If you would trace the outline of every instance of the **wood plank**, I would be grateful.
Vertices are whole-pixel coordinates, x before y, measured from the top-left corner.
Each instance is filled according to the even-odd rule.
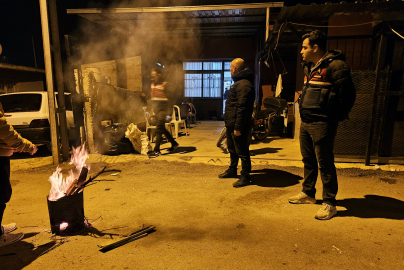
[[[392,64],[392,69],[395,70],[400,70],[402,69],[403,61],[404,44],[404,40],[399,40],[395,42],[394,46]]]
[[[362,49],[363,43],[363,39],[355,39],[354,49],[353,54],[353,60],[351,68],[351,70],[360,70],[361,65]]]
[[[330,39],[332,40],[328,40],[328,48],[326,49],[330,50],[334,50],[338,48],[338,40],[336,39]]]
[[[338,39],[338,44],[337,49],[342,51],[345,55],[346,49],[346,39]]]
[[[347,39],[346,44],[346,49],[345,53],[346,59],[346,64],[350,67],[352,67],[353,62],[354,48],[355,43],[355,39]]]
[[[371,48],[371,39],[364,39],[363,42],[361,59],[361,63],[360,70],[367,70],[369,69]]]

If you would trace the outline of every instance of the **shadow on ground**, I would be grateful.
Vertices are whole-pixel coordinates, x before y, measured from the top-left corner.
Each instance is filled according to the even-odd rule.
[[[53,247],[57,244],[56,241],[51,241],[45,244],[39,246],[35,246],[31,243],[26,242],[25,240],[38,234],[40,232],[35,232],[31,233],[27,233],[22,240],[16,243],[7,246],[0,249],[0,263],[1,269],[14,270],[19,270],[24,268],[30,264],[34,261],[45,252]]]
[[[302,177],[282,170],[270,169],[264,169],[262,170],[253,170],[250,175],[251,181],[251,185],[255,185],[263,187],[285,187],[292,186],[298,184]]]
[[[348,210],[342,211],[338,210],[338,217],[346,217],[373,218],[379,218],[400,220],[404,220],[404,201],[389,197],[374,195],[365,195],[365,198],[351,198],[337,201],[337,205],[345,207]]]
[[[250,150],[250,153],[254,155],[261,155],[271,153],[276,153],[280,150],[282,150],[282,148],[271,148],[267,147],[265,148],[258,149],[252,150]]]
[[[194,152],[198,149],[197,148],[193,146],[181,146],[177,148],[173,153],[179,153],[182,154]],[[163,155],[172,154],[172,153],[163,153],[165,154],[161,154]]]

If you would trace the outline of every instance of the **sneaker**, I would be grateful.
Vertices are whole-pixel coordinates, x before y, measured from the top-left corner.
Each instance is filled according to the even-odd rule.
[[[289,203],[296,204],[314,204],[316,203],[316,199],[309,196],[303,192],[302,192],[297,195],[289,198]]]
[[[335,206],[325,203],[321,204],[323,205],[322,208],[318,210],[315,216],[316,219],[323,220],[328,220],[330,219],[337,214],[337,210]]]
[[[6,246],[13,243],[17,242],[23,238],[24,236],[24,234],[22,233],[18,233],[16,234],[4,234],[0,236],[0,247]]]
[[[250,178],[248,178],[244,176],[240,176],[239,180],[233,183],[233,187],[236,188],[238,188],[246,186],[250,184]]]
[[[7,234],[17,229],[17,227],[16,223],[9,223],[11,224],[3,225],[1,226],[1,230],[3,234]]]
[[[218,175],[219,178],[237,178],[237,171],[236,171],[232,169],[227,169],[225,172]]]
[[[157,158],[160,154],[161,156],[161,152],[157,151],[153,151],[149,153],[148,156],[150,158]]]
[[[174,153],[175,151],[179,146],[178,142],[177,144],[174,145],[168,149],[169,154],[170,153]]]

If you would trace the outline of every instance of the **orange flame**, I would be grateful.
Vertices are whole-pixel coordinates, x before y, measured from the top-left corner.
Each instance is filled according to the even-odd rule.
[[[84,144],[83,145],[73,149],[70,162],[68,163],[76,166],[76,172],[73,172],[73,170],[69,170],[67,178],[63,178],[62,169],[58,166],[53,174],[48,179],[51,184],[50,192],[48,198],[49,201],[55,201],[66,195],[67,192],[73,181],[78,178],[83,167],[86,166],[90,171],[90,166],[85,162],[89,157]]]

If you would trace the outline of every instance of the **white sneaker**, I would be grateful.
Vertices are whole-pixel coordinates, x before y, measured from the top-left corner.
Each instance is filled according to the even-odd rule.
[[[308,195],[303,192],[300,192],[298,195],[290,197],[288,200],[289,200],[289,203],[296,204],[314,204],[316,203],[316,199],[308,196]]]
[[[24,237],[24,234],[22,233],[18,233],[16,234],[4,234],[0,236],[0,248],[19,241],[20,240]]]
[[[13,231],[17,229],[17,227],[16,223],[9,223],[11,224],[3,225],[1,226],[1,230],[3,234],[8,234]]]
[[[326,203],[321,204],[323,205],[321,209],[318,210],[315,216],[316,219],[324,220],[328,220],[330,219],[337,214],[337,210],[336,207]]]

